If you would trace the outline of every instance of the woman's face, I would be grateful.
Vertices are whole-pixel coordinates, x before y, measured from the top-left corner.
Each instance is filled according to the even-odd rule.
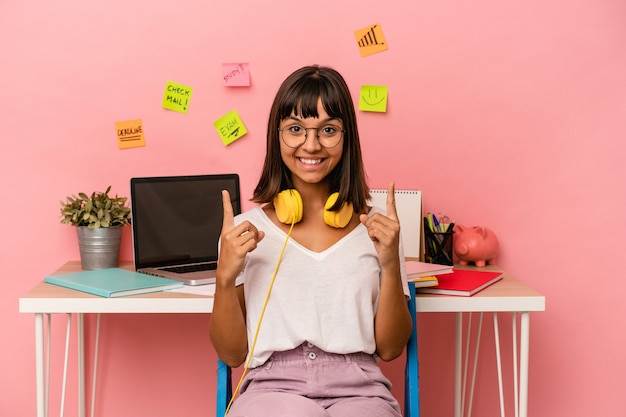
[[[330,118],[325,111],[320,100],[318,100],[317,109],[319,118],[312,117],[302,118],[293,114],[280,122],[280,145],[282,160],[291,172],[294,186],[300,182],[308,184],[317,184],[323,182],[338,164],[343,154],[343,124],[341,120]],[[307,135],[300,140],[294,139],[293,135],[298,133],[303,135],[305,131]]]

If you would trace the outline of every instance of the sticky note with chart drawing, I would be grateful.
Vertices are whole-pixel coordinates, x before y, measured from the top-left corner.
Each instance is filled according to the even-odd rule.
[[[373,112],[386,112],[387,110],[388,87],[384,86],[364,85],[361,88],[359,100],[359,110]]]
[[[250,72],[248,63],[222,63],[222,73],[224,85],[228,87],[245,87],[250,86]]]
[[[354,33],[361,57],[365,57],[389,49],[383,33],[381,25],[378,23],[355,31]]]
[[[187,113],[193,89],[187,86],[168,81],[166,87],[162,103],[162,107],[164,108],[182,113]]]
[[[224,145],[228,145],[245,135],[247,131],[242,121],[237,112],[234,110],[214,122],[214,125]]]

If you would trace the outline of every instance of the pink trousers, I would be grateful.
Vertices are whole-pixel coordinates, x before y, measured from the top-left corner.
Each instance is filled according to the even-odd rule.
[[[270,359],[262,366],[249,370],[242,384],[239,397],[235,399],[227,417],[401,417],[400,406],[390,392],[391,384],[381,371],[374,356],[363,353],[357,353],[345,355],[328,353],[310,344],[306,343],[292,350],[274,353]]]

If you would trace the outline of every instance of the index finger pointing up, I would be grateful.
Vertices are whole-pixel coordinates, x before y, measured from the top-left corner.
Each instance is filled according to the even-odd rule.
[[[388,191],[386,205],[386,213],[389,218],[397,221],[398,219],[396,207],[395,192],[395,183],[391,182],[388,188]]]
[[[229,192],[226,190],[222,190],[223,214],[223,221],[222,230],[223,232],[231,229],[235,227],[234,220],[234,214]]]

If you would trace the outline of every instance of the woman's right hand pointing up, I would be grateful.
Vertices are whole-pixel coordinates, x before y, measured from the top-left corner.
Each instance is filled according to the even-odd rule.
[[[221,234],[221,241],[220,252],[217,271],[217,278],[220,284],[226,284],[229,280],[234,284],[235,280],[240,273],[244,265],[246,254],[254,250],[259,242],[264,238],[265,232],[258,230],[250,221],[245,221],[235,227],[234,220],[234,213],[228,190],[222,190],[223,212],[223,222]]]

